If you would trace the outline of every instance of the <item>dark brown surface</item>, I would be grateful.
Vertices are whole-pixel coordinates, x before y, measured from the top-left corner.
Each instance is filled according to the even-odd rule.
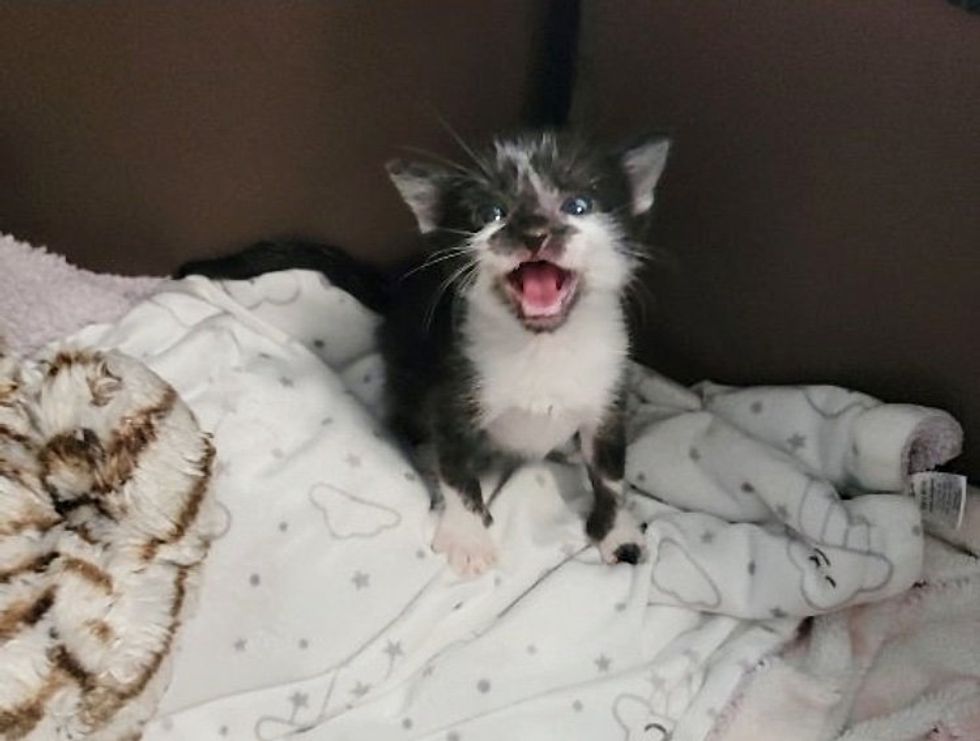
[[[980,477],[980,19],[939,0],[786,1],[674,0],[586,0],[579,115],[610,136],[664,124],[674,130],[677,144],[659,204],[661,241],[680,259],[678,273],[659,275],[649,283],[658,300],[640,344],[645,361],[688,380],[706,377],[734,383],[829,381],[862,388],[891,400],[914,401],[948,408],[965,423],[970,448],[963,465]]]
[[[706,377],[737,383],[831,381],[865,389],[886,398],[948,407],[964,421],[969,436],[980,439],[980,151],[980,19],[939,0],[752,0],[584,0],[579,116],[612,136],[665,126],[675,130],[677,145],[659,205],[661,241],[679,258],[678,271],[653,275],[647,285],[657,298],[638,344],[645,360],[685,381]],[[545,9],[567,8],[573,0],[373,0],[369,3],[340,0],[122,0],[79,3],[0,2],[0,229],[65,253],[88,268],[165,272],[184,259],[222,252],[264,237],[293,235],[331,241],[361,256],[387,260],[412,242],[412,220],[381,172],[381,163],[408,144],[459,154],[434,117],[436,109],[470,140],[516,125],[542,96],[561,83],[560,64],[541,58]],[[964,461],[980,476],[979,442]]]
[[[410,243],[413,222],[383,174],[382,163],[408,144],[461,155],[437,121],[436,110],[470,140],[519,124],[529,94],[534,42],[540,32],[545,4],[540,0],[495,0],[489,3],[448,0],[294,1],[120,0],[87,3],[5,2],[0,11],[0,229],[63,252],[86,267],[126,272],[169,271],[185,258],[234,249],[261,237],[302,236],[330,241],[369,257],[388,256]]]

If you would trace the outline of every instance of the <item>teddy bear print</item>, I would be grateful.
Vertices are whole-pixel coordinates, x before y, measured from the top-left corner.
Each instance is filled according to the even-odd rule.
[[[613,707],[613,716],[624,733],[622,737],[623,741],[669,741],[676,723],[672,720],[656,710],[652,702],[637,695],[629,694],[623,694],[616,698]]]
[[[800,571],[800,589],[805,602],[814,609],[821,612],[839,607],[851,601],[860,593],[878,590],[888,583],[893,570],[891,562],[882,555],[872,552],[864,552],[838,548],[813,546],[796,539],[790,539],[787,546],[790,562]]]

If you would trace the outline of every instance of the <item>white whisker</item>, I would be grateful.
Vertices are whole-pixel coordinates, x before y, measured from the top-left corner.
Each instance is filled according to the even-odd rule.
[[[429,150],[405,145],[402,149],[438,162],[443,165],[465,175],[473,175],[477,174],[473,170],[462,165],[449,158]]]
[[[439,121],[464,152],[469,156],[476,165],[482,174],[487,178],[491,178],[491,173],[489,168],[486,163],[477,154],[473,148],[469,146],[448,122],[443,117],[438,116]]]
[[[440,301],[445,293],[453,283],[468,271],[476,267],[477,263],[476,258],[466,263],[455,271],[446,279],[442,283],[437,290],[426,314],[424,326],[427,333],[431,328],[431,324]]]
[[[473,237],[480,232],[469,231],[447,227],[437,227],[437,230],[440,231],[451,234],[462,235],[460,236]]]
[[[403,274],[399,280],[403,280],[421,271],[452,259],[464,256],[469,253],[469,248],[456,248],[452,250],[441,250],[428,257],[424,262]]]

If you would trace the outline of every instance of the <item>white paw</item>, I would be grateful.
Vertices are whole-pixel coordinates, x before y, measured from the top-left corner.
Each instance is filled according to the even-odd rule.
[[[605,562],[611,564],[623,562],[636,564],[644,560],[646,555],[645,535],[631,513],[621,509],[617,512],[614,526],[598,544],[601,555]]]
[[[432,542],[432,548],[436,552],[445,554],[452,569],[461,576],[478,576],[496,563],[496,554],[494,545],[486,527],[479,516],[464,509],[451,508],[442,513]]]

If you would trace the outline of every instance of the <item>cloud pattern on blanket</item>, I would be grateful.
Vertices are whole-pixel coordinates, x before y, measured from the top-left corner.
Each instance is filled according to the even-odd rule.
[[[339,539],[375,537],[384,531],[399,525],[402,518],[396,509],[353,494],[329,483],[318,483],[310,489],[310,501],[322,512],[325,525],[333,537]]]
[[[675,726],[675,721],[657,712],[650,700],[633,694],[622,694],[616,698],[613,707],[613,715],[625,733],[624,741],[667,741],[670,737],[670,730]]]
[[[376,318],[316,274],[299,272],[262,276],[245,287],[191,278],[142,305],[116,325],[87,329],[85,338],[141,357],[179,389],[217,441],[216,494],[230,513],[230,528],[215,545],[198,616],[190,625],[162,717],[150,726],[146,739],[277,739],[303,730],[310,739],[418,739],[472,741],[609,738],[701,741],[713,727],[743,675],[792,635],[801,617],[897,593],[913,583],[921,565],[922,538],[918,514],[910,500],[889,494],[840,499],[841,450],[879,403],[840,389],[686,389],[638,367],[630,380],[630,506],[647,521],[651,560],[636,567],[605,567],[584,536],[581,515],[588,499],[581,475],[573,468],[545,462],[520,468],[493,503],[501,566],[475,581],[458,581],[428,548],[433,526],[424,485],[377,422],[383,376],[373,339]]]

